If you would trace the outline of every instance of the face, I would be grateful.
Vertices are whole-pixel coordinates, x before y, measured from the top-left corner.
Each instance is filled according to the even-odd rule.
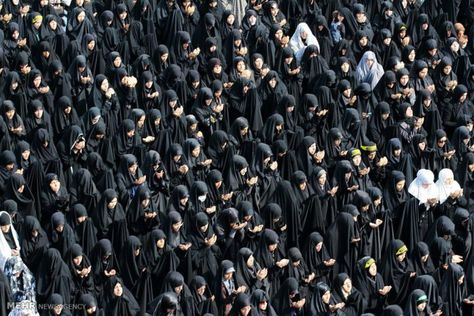
[[[246,69],[245,64],[245,62],[243,61],[239,61],[236,66],[237,66],[236,69],[237,67],[237,71],[241,72],[245,70]]]
[[[122,64],[122,60],[120,56],[119,56],[115,58],[113,62],[114,67],[119,68],[121,65]]]
[[[114,209],[116,206],[118,202],[118,199],[117,198],[113,198],[108,204],[107,207],[110,209]]]
[[[11,120],[13,118],[15,114],[15,110],[13,109],[14,110],[10,110],[6,112],[6,115],[9,120]]]
[[[267,310],[268,304],[269,303],[265,300],[266,301],[260,301],[258,304],[258,308],[263,311]]]
[[[94,50],[96,44],[94,40],[90,41],[87,45],[87,46],[90,51]]]
[[[343,91],[343,95],[347,98],[351,97],[352,91],[352,89],[348,88],[350,89],[347,89]]]
[[[4,233],[8,233],[10,230],[10,226],[11,226],[9,223],[8,225],[4,225],[0,226],[1,231]]]
[[[235,20],[235,16],[232,14],[231,14],[227,17],[226,21],[228,25],[233,25],[233,24]]]
[[[409,79],[409,76],[407,75],[405,75],[401,77],[400,79],[400,83],[403,87],[404,86],[408,83]]]
[[[329,304],[331,296],[331,295],[330,291],[326,291],[322,296],[322,300],[326,305]]]
[[[450,65],[446,65],[443,69],[443,73],[446,75],[449,75],[450,74],[452,70],[452,66]]]
[[[63,305],[61,304],[59,305],[57,305],[53,307],[54,312],[56,315],[60,315],[63,309]]]
[[[60,187],[60,182],[58,180],[54,180],[50,182],[49,185],[52,191],[56,193],[59,191]]]
[[[251,255],[247,260],[246,262],[247,266],[251,268],[252,267],[254,266],[254,260],[255,262],[253,255]]]
[[[427,304],[428,303],[424,302],[418,305],[417,306],[417,310],[421,312],[425,310]]]
[[[223,277],[225,281],[226,280],[230,280],[233,276],[233,272],[228,272],[230,273],[225,273]]]
[[[119,283],[117,283],[114,287],[114,288],[113,292],[116,297],[121,297],[123,293],[123,289],[121,284]]]
[[[263,60],[260,58],[258,58],[254,61],[254,65],[256,69],[261,69],[263,65]]]
[[[240,311],[241,315],[244,316],[248,316],[251,310],[251,306],[246,306],[240,309]]]
[[[319,177],[318,182],[320,185],[324,185],[326,182],[327,178],[327,174],[325,173],[324,173]]]
[[[58,233],[62,233],[64,229],[64,224],[61,224],[55,227],[55,231],[60,232]]]
[[[165,245],[165,239],[163,238],[158,240],[157,239],[156,245],[159,249],[163,249]]]
[[[362,37],[359,41],[359,45],[363,47],[366,46],[367,46],[368,42],[368,38],[364,36],[365,37]]]
[[[143,127],[144,125],[146,116],[144,115],[142,116],[141,116],[137,122],[137,126],[139,127]]]
[[[408,59],[411,63],[412,62],[415,60],[416,54],[415,50],[413,50],[409,53],[408,58]]]
[[[80,256],[73,258],[73,263],[77,266],[79,266],[81,263],[83,259],[83,256]]]
[[[375,263],[373,263],[369,268],[369,274],[374,277],[377,275],[377,267]]]
[[[182,221],[175,223],[172,224],[172,228],[174,232],[178,232],[182,226]]]
[[[405,186],[405,180],[402,180],[396,183],[396,190],[399,192],[401,192]]]
[[[31,153],[30,150],[27,150],[23,151],[21,155],[23,156],[21,157],[25,160],[28,160],[30,156]]]
[[[270,252],[274,252],[277,248],[277,244],[272,244],[268,246],[268,248]]]
[[[423,79],[427,76],[428,72],[428,68],[423,68],[418,74],[420,79]]]
[[[109,88],[109,83],[107,79],[104,79],[102,82],[100,87],[103,92],[107,92],[107,91]]]
[[[359,155],[357,155],[353,157],[352,160],[355,166],[359,166],[361,162],[361,156]]]
[[[350,67],[349,63],[345,62],[347,63],[343,63],[341,66],[341,70],[345,73],[347,73],[349,71]]]
[[[129,173],[131,174],[135,174],[138,168],[138,164],[134,163],[135,164],[130,165],[128,168]]]
[[[77,16],[77,20],[79,23],[83,22],[86,16],[84,11],[80,12]]]
[[[37,88],[40,86],[42,79],[42,77],[40,76],[38,76],[34,78],[33,83],[34,87]]]
[[[42,108],[37,108],[34,113],[35,117],[37,118],[41,118],[43,115],[44,109]]]
[[[418,148],[422,151],[424,151],[426,147],[426,142],[421,142],[418,144]]]
[[[342,286],[342,288],[346,293],[350,293],[352,289],[352,282],[349,278],[345,280]]]
[[[372,59],[368,59],[367,58],[366,63],[369,68],[371,68],[374,63],[374,60]]]
[[[404,261],[406,257],[406,252],[403,253],[397,256],[397,260],[400,262]]]
[[[443,137],[437,141],[437,146],[440,147],[444,147],[445,143],[446,145],[447,139],[446,137]]]

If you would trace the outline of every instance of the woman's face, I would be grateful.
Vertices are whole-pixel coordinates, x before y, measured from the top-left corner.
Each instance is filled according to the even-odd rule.
[[[104,79],[101,84],[100,87],[102,91],[103,92],[107,92],[109,88],[109,83],[107,79]]]
[[[352,160],[355,166],[359,166],[361,162],[361,156],[359,155],[355,155],[357,156],[352,157]]]
[[[21,153],[23,161],[24,160],[28,160],[30,156],[31,152],[30,150],[26,150]]]
[[[196,289],[196,292],[199,294],[197,295],[203,296],[205,292],[206,286],[204,286],[206,285],[202,286]]]
[[[422,69],[418,72],[418,75],[420,79],[424,79],[427,76],[428,72],[428,68],[426,67]]]
[[[347,62],[344,63],[340,65],[342,66],[340,66],[343,73],[347,73],[349,71],[350,67],[349,63]]]
[[[349,278],[345,280],[342,286],[342,288],[346,293],[350,293],[352,289],[352,282]]]
[[[374,60],[369,58],[369,59],[366,60],[366,63],[369,68],[371,68],[375,61]]]
[[[8,233],[10,230],[10,226],[12,225],[8,224],[6,225],[4,225],[0,226],[0,230],[4,233]]]
[[[261,69],[263,65],[263,60],[260,58],[258,58],[254,61],[254,65],[256,69]]]
[[[326,291],[322,296],[322,300],[324,304],[328,305],[330,301],[331,295],[330,291]]]
[[[415,60],[416,54],[415,50],[413,50],[409,53],[408,58],[408,59],[411,63],[412,62]]]
[[[165,245],[165,240],[166,239],[162,238],[158,240],[157,239],[156,245],[159,249],[163,249]]]
[[[402,75],[404,76],[400,77],[400,81],[399,79],[401,85],[403,86],[407,86],[405,85],[407,84],[409,80],[409,76],[407,75]]]
[[[84,20],[86,16],[84,11],[80,12],[77,16],[77,22],[82,23]]]
[[[396,188],[397,192],[401,192],[404,189],[405,185],[405,180],[402,180],[396,183]]]
[[[96,43],[95,40],[91,40],[87,45],[87,47],[89,51],[93,51],[95,47]]]
[[[375,277],[377,274],[377,268],[376,263],[374,263],[369,267],[369,271],[368,269],[370,275],[373,277]]]
[[[77,266],[79,266],[81,263],[83,259],[83,256],[82,255],[74,258],[73,259],[73,263]]]
[[[320,242],[316,244],[315,248],[316,252],[320,253],[319,252],[321,251],[323,244],[323,242]]]
[[[243,61],[239,61],[236,66],[238,72],[242,72],[246,69],[245,64],[245,62]]]
[[[395,149],[393,152],[395,157],[400,157],[401,153],[401,149]]]
[[[441,148],[444,147],[447,141],[447,137],[443,137],[437,140],[437,146]]]
[[[368,42],[368,38],[365,36],[361,38],[360,37],[359,44],[362,48],[363,47],[367,46]]]
[[[244,168],[240,170],[239,173],[243,176],[245,176],[246,175],[248,170],[246,169],[248,168]]]
[[[417,310],[421,312],[424,311],[427,305],[427,303],[425,302],[422,303],[417,305]]]
[[[172,228],[174,232],[178,232],[182,226],[182,221],[178,221],[180,222],[174,223],[172,224]]]
[[[404,261],[406,257],[406,252],[403,253],[397,256],[397,260],[400,262]]]
[[[13,119],[13,118],[15,114],[15,110],[13,109],[11,110],[9,110],[5,113],[7,118],[10,120]]]
[[[254,260],[255,262],[253,255],[252,255],[247,259],[246,263],[249,268],[252,268],[254,265]]]
[[[50,187],[53,192],[57,193],[59,191],[60,187],[60,182],[57,180],[52,180],[49,184]]]
[[[143,116],[141,116],[137,122],[137,126],[141,128],[142,127],[144,126],[146,117],[144,114]]]
[[[118,199],[117,198],[113,198],[108,204],[107,207],[110,209],[114,209],[116,206],[118,202]]]
[[[349,88],[343,91],[343,95],[347,98],[351,97],[352,91],[352,90],[353,89]]]
[[[312,155],[314,155],[316,153],[317,147],[316,149],[316,144],[314,143],[310,145],[308,149],[308,152]]]
[[[128,170],[130,174],[135,175],[136,172],[138,168],[138,164],[136,163],[134,163],[128,167]]]
[[[121,66],[122,62],[122,60],[120,56],[118,56],[113,60],[113,64],[115,68],[119,68]]]
[[[232,14],[231,14],[227,17],[226,21],[228,25],[233,25],[235,21],[235,16]]]
[[[326,182],[327,178],[327,174],[325,173],[324,173],[318,178],[318,182],[320,185],[324,185]]]
[[[265,300],[261,301],[258,304],[258,306],[259,310],[266,311],[268,306],[268,302]]]
[[[113,292],[116,297],[121,297],[123,293],[123,289],[121,284],[119,283],[117,283],[114,287]]]
[[[216,64],[213,68],[213,72],[216,74],[220,74],[222,72],[222,68],[221,64]]]
[[[424,151],[426,148],[426,142],[422,141],[424,142],[420,142],[418,145],[418,148],[422,151]]]
[[[446,65],[443,69],[443,73],[446,75],[449,75],[450,74],[452,70],[452,66],[450,65]]]
[[[200,155],[201,151],[201,150],[200,146],[198,146],[192,150],[192,156],[196,158],[197,157]]]
[[[450,175],[448,176],[444,179],[444,183],[445,185],[449,185],[453,184],[454,180],[454,178]]]
[[[49,26],[54,32],[57,28],[57,24],[56,19],[55,21],[54,19],[49,22]]]
[[[40,76],[36,76],[33,80],[33,84],[35,88],[39,88],[42,80],[42,77]]]

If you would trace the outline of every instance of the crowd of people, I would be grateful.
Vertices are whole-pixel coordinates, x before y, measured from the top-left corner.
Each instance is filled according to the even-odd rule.
[[[215,316],[317,316],[396,315],[457,316],[474,314],[474,220],[474,4],[472,0],[126,0],[0,0],[0,315]]]

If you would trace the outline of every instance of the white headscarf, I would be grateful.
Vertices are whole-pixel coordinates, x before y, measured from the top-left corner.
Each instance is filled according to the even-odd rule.
[[[416,179],[412,181],[412,182],[409,186],[408,191],[411,195],[419,200],[420,204],[425,203],[430,199],[434,198],[438,198],[438,190],[434,183],[434,175],[432,171],[425,169],[420,169],[417,174]]]
[[[373,90],[377,84],[384,74],[384,70],[382,66],[377,61],[375,53],[371,51],[366,51],[363,55],[356,69],[356,76],[360,83],[369,83],[372,89]],[[366,63],[369,59],[374,61],[371,67]]]
[[[303,22],[298,25],[295,31],[290,40],[289,45],[294,52],[295,52],[295,56],[298,62],[300,61],[307,46],[312,45],[317,46],[319,52],[320,50],[319,43],[317,39],[313,34],[311,30],[307,24]],[[306,43],[304,43],[301,37],[301,32],[305,32],[307,34]]]
[[[0,269],[4,270],[4,267],[7,260],[12,256],[11,254],[11,250],[12,250],[8,244],[8,243],[5,238],[3,232],[0,231]],[[20,248],[20,247],[18,235],[14,227],[10,216],[7,212],[1,210],[0,215],[4,213],[8,215],[10,219],[10,224],[11,222],[10,228],[16,247],[16,248],[19,252]]]
[[[440,171],[438,175],[438,179],[436,183],[436,184],[438,191],[440,203],[442,203],[448,199],[451,194],[455,192],[460,190],[461,188],[458,182],[454,180],[454,175],[452,170],[450,169],[445,168]],[[447,180],[450,180],[451,184],[446,184]]]

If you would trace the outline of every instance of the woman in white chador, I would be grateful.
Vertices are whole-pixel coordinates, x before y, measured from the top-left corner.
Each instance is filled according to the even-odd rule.
[[[6,261],[12,256],[19,256],[20,251],[20,247],[18,235],[14,227],[13,227],[10,215],[7,212],[3,211],[0,214],[0,267],[3,272],[5,265]]]
[[[320,48],[319,43],[317,39],[313,34],[309,26],[305,23],[299,23],[295,31],[290,40],[289,44],[290,48],[294,51],[297,61],[300,62],[302,57],[305,50],[309,45],[316,45],[319,53]]]
[[[366,51],[363,55],[356,69],[356,77],[360,83],[368,83],[373,90],[377,84],[384,74],[384,70],[382,66],[377,61],[375,53],[371,51]]]
[[[425,169],[420,169],[417,174],[417,177],[413,180],[409,186],[408,192],[419,201],[419,204],[433,205],[439,200],[438,195],[438,191],[437,187],[434,183],[434,175],[432,171]]]
[[[449,197],[456,198],[462,195],[463,191],[461,187],[458,182],[454,179],[454,175],[451,169],[444,168],[440,171],[438,175],[438,179],[436,183],[437,188],[439,196],[439,200],[441,204],[445,202]]]

